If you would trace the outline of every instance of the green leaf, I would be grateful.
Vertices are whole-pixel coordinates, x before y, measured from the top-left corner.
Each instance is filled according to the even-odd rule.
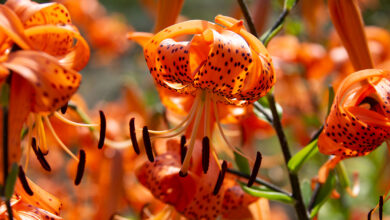
[[[282,193],[274,191],[264,187],[256,187],[258,186],[247,187],[245,184],[241,183],[240,184],[241,186],[244,191],[249,194],[253,196],[258,197],[266,198],[272,200],[278,201],[286,203],[293,203],[294,201],[294,199],[292,197]]]
[[[335,94],[334,91],[333,87],[330,84],[328,87],[328,95],[329,93],[328,100],[328,104],[327,115],[329,115],[333,102]]]
[[[337,165],[335,169],[336,171],[337,176],[340,184],[343,188],[345,188],[349,187],[351,183],[347,173],[343,162],[341,160]]]
[[[280,32],[283,27],[283,23],[281,23],[277,28],[272,31],[273,30],[269,30],[260,37],[260,40],[263,42],[264,46],[267,46],[270,40]]]
[[[234,153],[235,161],[239,170],[243,173],[250,175],[251,172],[248,160],[246,158],[235,152]]]
[[[291,158],[288,163],[288,169],[293,173],[297,173],[303,164],[309,159],[319,152],[318,149],[317,144],[318,140],[316,139],[306,146]]]
[[[9,172],[8,176],[6,180],[5,189],[5,196],[6,200],[10,200],[14,192],[14,189],[16,181],[18,174],[18,165],[15,163],[13,163],[11,169],[10,174]]]
[[[321,185],[317,196],[316,199],[313,204],[313,208],[310,214],[310,217],[313,218],[318,212],[321,206],[326,202],[335,186],[336,179],[335,178],[334,172],[330,172],[328,176],[327,181],[322,185]]]

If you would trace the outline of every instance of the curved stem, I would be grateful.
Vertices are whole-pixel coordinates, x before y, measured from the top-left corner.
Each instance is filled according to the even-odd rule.
[[[274,97],[272,93],[268,93],[267,98],[272,114],[273,121],[272,122],[274,128],[277,134],[278,138],[283,154],[286,166],[290,159],[291,155],[286,137],[283,130],[279,116],[277,112],[276,105]],[[305,220],[309,219],[308,213],[304,204],[302,195],[299,183],[298,175],[288,171],[291,185],[292,189],[292,196],[296,201],[294,207],[299,219]],[[283,24],[284,20],[289,13],[291,9],[285,7],[281,15],[278,20],[273,26],[266,34],[266,36],[263,40],[264,44],[267,44],[271,37],[275,35],[280,29]],[[238,1],[247,21],[249,26],[253,26],[249,13],[244,13],[248,11],[248,10],[243,0],[238,0]],[[250,27],[251,33],[257,37],[258,36],[256,32],[254,27]]]

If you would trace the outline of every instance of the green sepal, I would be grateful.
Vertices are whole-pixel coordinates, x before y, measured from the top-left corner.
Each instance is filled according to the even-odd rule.
[[[241,186],[244,191],[250,195],[257,197],[267,198],[268,199],[282,202],[291,204],[292,203],[295,201],[291,196],[278,192],[268,189],[270,188],[254,186],[250,187],[246,186],[244,183],[240,183]]]

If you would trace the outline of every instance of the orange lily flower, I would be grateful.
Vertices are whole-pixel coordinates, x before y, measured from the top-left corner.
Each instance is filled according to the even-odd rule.
[[[27,125],[29,133],[29,143],[31,143],[33,132],[38,138],[38,144],[40,151],[44,154],[48,152],[44,127],[45,122],[53,135],[57,137],[48,119],[48,115],[66,104],[69,99],[77,90],[82,76],[75,71],[83,68],[87,63],[89,56],[89,48],[75,27],[71,25],[69,15],[65,8],[59,4],[39,4],[26,0],[10,0],[5,5],[0,5],[0,35],[3,43],[0,65],[2,71],[0,82],[4,82],[7,77],[10,81],[9,114],[8,119],[9,143],[9,164],[18,163],[21,155],[20,140],[20,135],[23,125]],[[62,144],[75,160],[79,160]],[[35,120],[35,129],[31,129]],[[3,144],[1,136],[1,145]]]
[[[209,171],[203,174],[202,167],[202,153],[199,146],[195,150],[194,154],[191,160],[191,166],[186,177],[180,177],[179,172],[181,166],[179,148],[179,143],[171,140],[168,144],[168,149],[166,153],[157,156],[154,163],[147,162],[140,167],[136,174],[140,182],[150,190],[154,196],[165,203],[172,205],[177,211],[189,219],[214,219],[221,215],[225,218],[241,218],[243,219],[251,217],[247,206],[258,199],[243,192],[240,186],[236,185],[235,180],[232,176],[227,176],[217,195],[213,194],[213,188],[218,176],[219,169],[216,161],[210,161]],[[196,145],[200,145],[200,141],[197,141]]]
[[[153,36],[149,34],[130,33],[128,37],[143,45],[145,58],[151,74],[158,88],[164,91],[160,96],[168,94],[190,100],[187,105],[191,108],[184,112],[189,114],[177,127],[166,131],[147,131],[153,134],[158,134],[154,137],[174,137],[183,132],[191,138],[181,172],[184,176],[187,172],[196,139],[201,139],[205,137],[211,137],[211,129],[216,123],[222,135],[225,139],[219,120],[234,114],[225,111],[232,108],[241,113],[245,111],[236,108],[247,106],[266,94],[275,83],[274,71],[270,56],[260,41],[244,29],[243,22],[229,17],[218,15],[215,20],[219,25],[207,21],[193,20],[172,25]],[[183,37],[193,35],[192,41],[174,41],[178,37]],[[170,99],[173,103],[177,103],[181,99]],[[233,150],[236,148],[228,144]],[[214,151],[212,155],[216,158]]]
[[[390,130],[390,123],[389,118],[390,114],[389,97],[390,91],[388,90],[390,73],[389,71],[374,69],[369,69],[356,72],[348,76],[341,84],[338,90],[330,113],[326,121],[325,127],[318,140],[318,146],[321,153],[335,156],[330,160],[320,169],[319,176],[319,181],[324,182],[330,169],[333,169],[340,160],[351,157],[363,156],[368,154],[379,146],[389,138]],[[366,83],[361,83],[366,80]]]
[[[13,212],[14,218],[19,219],[62,219],[59,215],[61,208],[62,204],[56,197],[49,193],[44,190],[27,178],[28,184],[32,191],[34,195],[28,195],[23,188],[20,182],[21,181],[17,181],[15,187],[15,192],[13,197],[11,200],[11,204]],[[6,219],[7,215],[5,204],[2,202],[0,205],[0,219]]]

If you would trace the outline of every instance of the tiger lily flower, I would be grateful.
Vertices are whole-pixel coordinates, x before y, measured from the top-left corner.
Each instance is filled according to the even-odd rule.
[[[196,142],[197,147],[191,160],[191,166],[186,177],[182,177],[178,174],[181,165],[180,160],[180,156],[179,143],[175,141],[168,141],[167,152],[157,156],[154,163],[147,161],[136,172],[137,177],[142,184],[149,189],[154,196],[163,202],[173,206],[177,212],[190,219],[214,219],[220,216],[227,218],[235,218],[239,217],[244,219],[250,217],[250,212],[247,206],[258,199],[247,194],[237,185],[233,176],[227,176],[218,193],[213,196],[213,187],[218,176],[219,168],[216,161],[210,161],[208,173],[203,173],[202,168],[202,153],[200,149],[200,141]]]
[[[49,121],[48,116],[67,103],[70,98],[77,90],[81,80],[81,75],[76,71],[82,69],[86,64],[89,58],[89,48],[85,41],[71,23],[69,15],[65,7],[57,3],[43,4],[34,3],[28,0],[10,0],[4,5],[0,5],[0,37],[2,44],[0,67],[2,74],[0,74],[0,82],[10,81],[8,128],[9,164],[18,163],[21,155],[20,136],[23,125],[28,129],[29,144],[33,142],[33,136],[37,137],[37,149],[43,155],[48,153],[44,122],[59,143],[75,160],[80,161],[62,142],[56,134]],[[1,136],[1,146],[3,141]]]
[[[323,165],[319,172],[319,181],[324,183],[330,169],[333,169],[340,160],[347,158],[367,155],[374,150],[390,137],[390,107],[389,103],[390,99],[389,93],[390,71],[375,69],[369,69],[356,72],[348,76],[341,84],[338,90],[329,115],[326,121],[325,127],[318,140],[318,146],[321,153],[335,156]],[[361,84],[365,79],[369,83]]]
[[[152,138],[174,137],[183,133],[190,138],[187,152],[180,172],[184,177],[189,169],[191,156],[197,139],[203,139],[211,137],[211,129],[217,124],[222,137],[226,138],[219,121],[234,114],[229,109],[235,110],[242,113],[246,107],[266,94],[275,83],[274,71],[270,56],[265,48],[259,40],[244,29],[243,22],[229,17],[218,15],[214,21],[218,24],[199,20],[192,20],[176,24],[166,28],[153,36],[149,34],[130,33],[129,38],[143,45],[145,58],[151,74],[159,90],[164,104],[169,108],[172,104],[166,105],[163,101],[180,104],[180,97],[189,100],[186,105],[190,108],[180,112],[187,115],[183,121],[176,127],[165,131],[153,131],[144,126],[144,134],[153,134]],[[190,41],[176,41],[177,37],[183,37],[189,35],[194,35]],[[170,99],[161,95],[168,94],[172,97],[179,97]],[[216,158],[215,150],[211,148],[212,156]],[[231,149],[236,149],[226,140]]]

